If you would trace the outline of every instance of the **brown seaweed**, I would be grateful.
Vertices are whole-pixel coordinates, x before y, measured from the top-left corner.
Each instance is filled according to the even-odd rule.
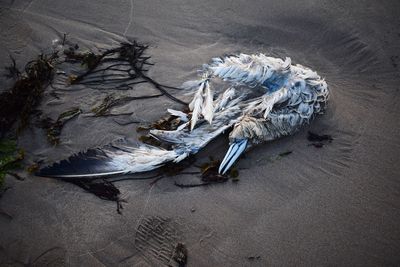
[[[128,96],[116,98],[114,94],[109,94],[111,95],[108,95],[103,99],[102,103],[96,106],[91,110],[94,114],[96,116],[101,116],[112,115],[109,110],[113,107],[127,103],[134,100],[144,99],[155,98],[162,96],[162,94],[151,95],[147,96],[142,96],[134,97]],[[118,115],[129,115],[133,113],[124,113],[122,114],[115,114]]]
[[[165,117],[160,119],[148,125],[142,125],[137,128],[137,130],[138,132],[143,131],[154,129],[160,130],[171,131],[176,130],[182,122],[180,118],[173,116],[167,116]]]
[[[197,167],[200,169],[201,181],[203,182],[199,183],[183,184],[175,182],[174,185],[181,188],[187,188],[194,187],[205,186],[218,183],[225,183],[230,179],[234,182],[239,182],[239,177],[238,179],[239,174],[238,170],[232,167],[228,172],[224,174],[220,174],[218,171],[221,162],[218,160],[214,160],[211,156],[209,161]]]
[[[55,145],[59,144],[61,132],[65,124],[69,121],[77,116],[82,113],[81,109],[77,108],[73,108],[73,109],[66,111],[59,115],[56,121],[53,121],[49,118],[42,120],[42,128],[46,129],[48,142],[49,141],[51,144]]]

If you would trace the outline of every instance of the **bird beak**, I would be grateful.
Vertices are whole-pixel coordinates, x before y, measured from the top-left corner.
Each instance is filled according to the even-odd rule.
[[[223,175],[224,174],[228,171],[235,162],[244,151],[246,148],[248,143],[248,139],[238,139],[240,140],[235,140],[230,146],[219,168],[219,173]]]

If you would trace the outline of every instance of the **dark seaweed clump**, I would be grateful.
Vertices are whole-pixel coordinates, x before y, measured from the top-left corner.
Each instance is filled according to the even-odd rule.
[[[86,71],[80,74],[71,74],[69,77],[69,82],[71,85],[76,84],[81,84],[96,88],[97,85],[99,89],[127,90],[132,89],[132,86],[142,83],[149,83],[161,93],[157,95],[151,96],[136,97],[136,99],[143,99],[151,97],[158,97],[163,95],[178,103],[186,106],[187,103],[175,97],[168,92],[167,89],[180,89],[174,87],[163,85],[157,82],[148,76],[146,66],[150,66],[154,64],[149,62],[150,56],[146,56],[145,52],[149,47],[134,41],[130,43],[123,43],[118,47],[106,50],[98,55],[91,51],[82,53],[77,52],[75,48],[68,49],[64,51],[67,62],[76,62],[86,67]]]
[[[209,161],[197,167],[200,169],[201,183],[187,184],[183,184],[175,182],[174,185],[183,188],[187,188],[194,187],[205,186],[213,184],[224,183],[231,179],[233,183],[239,181],[238,175],[239,177],[239,171],[235,168],[231,168],[227,173],[223,174],[219,174],[218,170],[220,165],[220,160],[214,160],[211,156]]]
[[[4,136],[12,127],[19,120],[18,132],[24,129],[28,125],[30,116],[35,110],[41,101],[42,95],[45,89],[49,84],[53,78],[54,74],[54,68],[53,64],[58,60],[58,53],[53,53],[49,55],[40,55],[34,60],[27,63],[23,75],[16,67],[15,60],[12,59],[12,65],[5,68],[8,72],[7,77],[16,79],[16,81],[11,89],[0,94],[0,136]]]

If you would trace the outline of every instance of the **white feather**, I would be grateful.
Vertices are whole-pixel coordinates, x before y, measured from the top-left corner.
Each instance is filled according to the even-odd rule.
[[[266,57],[264,54],[252,55],[241,54],[237,56],[231,56],[217,59],[213,59],[212,63],[208,66],[207,71],[211,71],[216,76],[218,76],[224,80],[239,84],[244,84],[251,87],[254,87],[265,82],[269,79],[274,79],[278,76],[285,75],[290,72],[291,64],[290,58],[286,58],[285,61],[278,58]]]
[[[211,89],[208,81],[205,82],[204,93],[204,102],[202,106],[202,114],[205,120],[207,120],[211,125],[212,121],[214,112],[213,101],[213,93]]]
[[[181,111],[176,110],[172,109],[167,109],[168,112],[172,115],[180,118],[181,121],[185,122],[189,121],[188,120],[187,114]]]
[[[234,98],[236,91],[234,87],[231,87],[224,91],[224,92],[216,101],[215,112],[223,109],[227,106],[228,102],[232,100]]]
[[[202,91],[201,93],[200,89],[196,94],[193,100],[189,105],[190,110],[192,111],[191,126],[191,130],[193,130],[199,118],[201,113],[201,109],[203,101]]]

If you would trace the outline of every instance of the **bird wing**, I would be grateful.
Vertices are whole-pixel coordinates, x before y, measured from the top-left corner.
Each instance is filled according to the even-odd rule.
[[[131,173],[143,172],[155,169],[170,161],[182,156],[175,151],[171,151],[141,143],[124,140],[119,141],[101,148],[90,149],[85,152],[81,152],[72,156],[67,159],[41,169],[36,174],[37,176],[59,178],[94,178]]]

